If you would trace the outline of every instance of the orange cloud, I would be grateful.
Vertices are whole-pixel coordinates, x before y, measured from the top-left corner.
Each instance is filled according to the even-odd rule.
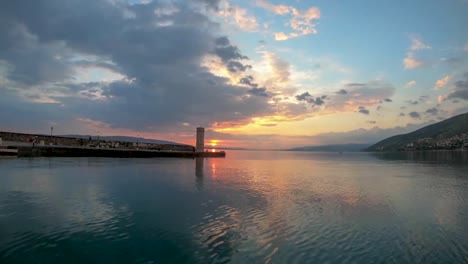
[[[311,34],[315,34],[318,32],[315,28],[316,25],[311,22],[320,18],[320,10],[316,7],[312,7],[303,12],[302,12],[291,6],[281,5],[275,5],[270,3],[265,0],[257,0],[256,2],[257,6],[261,7],[275,14],[280,15],[288,15],[293,16],[288,23],[289,27],[293,30],[289,33],[282,32],[278,32],[274,33],[275,40],[279,41],[283,41],[289,39]]]
[[[411,52],[409,52],[403,61],[404,67],[406,69],[413,69],[420,68],[424,66],[424,62],[414,57],[414,54]]]
[[[423,42],[420,38],[414,35],[410,35],[409,37],[411,41],[411,45],[409,49],[409,51],[406,56],[403,60],[404,68],[407,69],[415,69],[420,68],[425,66],[425,62],[415,57],[415,52],[418,51],[427,49],[431,49],[431,47]]]
[[[261,7],[269,11],[279,15],[285,15],[290,13],[291,11],[291,7],[284,5],[276,5],[266,2],[268,1],[262,0],[257,0],[256,2],[257,6]]]
[[[443,88],[447,85],[451,78],[451,76],[447,75],[441,79],[437,80],[434,87],[434,90],[437,90]]]
[[[259,25],[257,20],[254,16],[250,15],[246,9],[236,6],[232,6],[225,2],[225,6],[217,13],[226,19],[228,23],[236,25],[240,29],[244,31],[254,32],[259,30]]]

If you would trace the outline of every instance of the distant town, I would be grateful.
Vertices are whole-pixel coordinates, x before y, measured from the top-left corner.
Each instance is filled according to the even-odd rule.
[[[419,139],[411,143],[409,143],[404,146],[399,148],[398,150],[403,151],[431,150],[468,150],[468,133],[463,133],[463,134],[452,136],[454,137],[440,139],[434,138],[425,138]],[[377,149],[377,150],[381,151],[385,151],[385,147],[382,147]]]

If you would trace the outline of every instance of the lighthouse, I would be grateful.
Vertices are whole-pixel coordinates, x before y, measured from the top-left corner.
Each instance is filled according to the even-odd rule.
[[[204,139],[205,129],[203,127],[199,127],[195,130],[197,131],[196,140],[196,152],[204,152]]]

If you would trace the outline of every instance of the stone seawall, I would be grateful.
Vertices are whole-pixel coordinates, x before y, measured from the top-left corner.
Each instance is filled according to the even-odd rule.
[[[132,142],[114,141],[99,140],[95,138],[90,138],[86,139],[82,138],[76,138],[35,134],[31,134],[8,132],[0,132],[0,138],[5,142],[13,142],[24,143],[18,145],[30,144],[39,145],[43,144],[49,146],[85,147],[96,148],[122,148],[132,150],[140,149],[145,150],[172,151],[193,151],[193,147],[189,145],[169,144],[136,143]]]

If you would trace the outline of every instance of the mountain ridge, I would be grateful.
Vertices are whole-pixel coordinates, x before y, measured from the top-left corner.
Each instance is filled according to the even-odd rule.
[[[186,144],[169,141],[164,140],[148,139],[139,137],[121,136],[99,136],[99,140],[113,141],[128,142],[132,143],[134,142],[156,144],[161,144],[180,145],[188,145]],[[87,138],[97,139],[97,136],[85,135],[59,135],[63,137],[78,138],[89,139]]]
[[[288,149],[285,150],[288,151],[321,151],[325,152],[344,151],[348,151],[352,152],[357,151],[361,151],[367,148],[371,144],[346,143],[348,144],[337,144],[321,145],[307,146],[299,147]]]
[[[388,151],[411,150],[447,150],[462,149],[468,147],[468,113],[464,113],[424,127],[409,133],[397,135],[382,140],[366,149],[366,151]]]

